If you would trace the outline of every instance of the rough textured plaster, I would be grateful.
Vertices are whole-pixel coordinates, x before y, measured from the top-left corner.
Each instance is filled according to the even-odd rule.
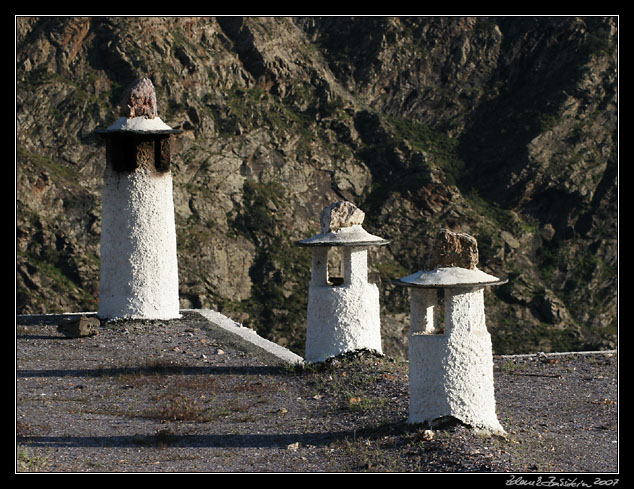
[[[409,423],[431,423],[443,417],[451,416],[480,430],[497,433],[505,433],[495,413],[492,351],[491,340],[485,324],[483,288],[469,289],[447,289],[445,293],[445,331],[440,334],[429,334],[421,331],[434,331],[428,319],[413,318],[409,340],[410,388],[410,406]],[[412,304],[412,311],[430,310],[428,304]],[[411,296],[417,302],[424,297]],[[425,294],[424,298],[430,299],[430,294]]]
[[[133,172],[115,172],[107,166],[104,176],[101,249],[101,264],[99,316],[114,319],[125,318],[170,319],[179,317],[178,276],[176,242],[171,173],[158,174],[143,168]]]

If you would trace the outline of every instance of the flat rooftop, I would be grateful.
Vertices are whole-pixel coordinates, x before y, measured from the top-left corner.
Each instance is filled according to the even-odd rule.
[[[16,438],[18,470],[60,472],[344,472],[456,472],[536,474],[553,472],[618,474],[618,355],[616,351],[494,356],[494,376],[498,417],[508,434],[506,438],[480,436],[468,427],[452,422],[433,431],[424,426],[408,424],[408,363],[364,352],[340,357],[319,366],[302,366],[301,356],[272,343],[214,311],[186,310],[180,319],[167,321],[121,321],[102,323],[94,337],[69,338],[57,331],[57,323],[74,315],[33,315],[16,317]]]

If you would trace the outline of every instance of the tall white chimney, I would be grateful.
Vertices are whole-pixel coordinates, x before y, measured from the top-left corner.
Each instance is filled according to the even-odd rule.
[[[97,131],[106,141],[106,166],[104,174],[102,213],[100,286],[98,317],[110,319],[170,319],[179,317],[179,291],[175,224],[170,163],[171,137],[183,131],[172,129],[157,116],[154,87],[149,79],[143,78],[132,84],[127,90],[121,105],[121,117],[107,129]]]

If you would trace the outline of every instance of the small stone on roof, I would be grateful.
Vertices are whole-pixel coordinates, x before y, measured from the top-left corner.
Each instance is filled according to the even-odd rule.
[[[92,317],[88,317],[82,314],[81,316],[65,320],[59,323],[57,329],[59,332],[70,338],[77,338],[97,335],[100,324],[99,319]]]

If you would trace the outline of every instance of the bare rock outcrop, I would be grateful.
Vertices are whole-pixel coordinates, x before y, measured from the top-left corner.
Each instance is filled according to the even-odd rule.
[[[390,245],[376,252],[371,273],[381,280],[382,304],[398,338],[403,337],[397,325],[408,311],[406,298],[389,287],[392,279],[422,264],[430,250],[426,245],[439,228],[459,229],[478,237],[480,267],[514,275],[507,285],[494,289],[498,299],[487,308],[497,353],[610,347],[616,339],[618,158],[617,147],[618,18],[612,17],[308,17],[20,17],[16,19],[16,306],[19,313],[95,310],[98,291],[102,177],[105,156],[96,157],[99,141],[93,131],[121,117],[117,103],[129,82],[147,76],[153,82],[166,124],[183,129],[172,153],[182,307],[219,309],[271,339],[302,351],[308,269],[305,250],[291,244],[312,230],[315,215],[332,202],[343,200],[357,204],[367,213],[363,225],[379,235],[390,236]],[[156,108],[149,82],[127,93],[125,117],[153,117]],[[584,327],[580,336],[569,335],[572,324]]]

